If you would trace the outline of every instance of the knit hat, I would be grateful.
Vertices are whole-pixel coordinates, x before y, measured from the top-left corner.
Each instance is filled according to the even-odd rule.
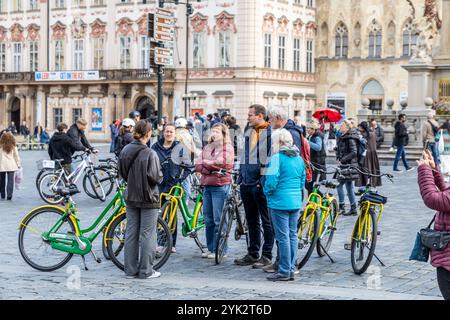
[[[318,120],[314,119],[312,119],[307,122],[306,127],[309,128],[316,130],[320,128],[320,124],[319,124]]]

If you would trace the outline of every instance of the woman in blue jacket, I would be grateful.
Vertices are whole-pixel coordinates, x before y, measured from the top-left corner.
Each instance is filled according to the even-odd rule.
[[[294,273],[298,247],[297,224],[300,210],[302,206],[302,191],[305,185],[305,165],[298,149],[293,143],[293,139],[290,133],[285,129],[277,129],[272,136],[272,157],[270,161],[263,189],[266,196],[271,215],[276,240],[278,241],[279,255],[280,259],[279,264],[278,271],[266,278],[271,281],[283,281],[294,280]]]

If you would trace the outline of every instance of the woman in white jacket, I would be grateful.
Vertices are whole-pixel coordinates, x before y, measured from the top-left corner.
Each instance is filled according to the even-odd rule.
[[[16,145],[16,142],[14,137],[10,132],[6,132],[1,135],[0,140],[0,196],[1,200],[5,200],[5,196],[7,200],[11,200],[12,198],[14,186],[14,176],[16,171],[21,167],[21,163]]]

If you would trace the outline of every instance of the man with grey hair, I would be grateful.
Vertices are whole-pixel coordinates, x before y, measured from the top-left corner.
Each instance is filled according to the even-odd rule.
[[[295,124],[294,120],[289,119],[288,114],[285,108],[278,106],[274,106],[269,108],[268,112],[269,122],[273,129],[279,129],[283,128],[289,131],[292,136],[294,141],[294,145],[301,151],[301,136],[303,133],[301,128]]]
[[[439,131],[440,127],[438,122],[434,119],[435,115],[435,110],[431,110],[427,115],[427,121],[423,123],[422,128],[422,138],[423,146],[426,147],[428,142],[428,148],[431,152],[433,156],[434,161],[438,164],[440,163],[439,158],[439,152],[437,143],[439,140]]]

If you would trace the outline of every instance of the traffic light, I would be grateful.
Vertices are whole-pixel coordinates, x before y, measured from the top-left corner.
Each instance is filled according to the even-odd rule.
[[[155,15],[153,13],[149,13],[148,16],[147,30],[148,36],[150,39],[154,38],[155,28],[154,22],[155,20]]]

